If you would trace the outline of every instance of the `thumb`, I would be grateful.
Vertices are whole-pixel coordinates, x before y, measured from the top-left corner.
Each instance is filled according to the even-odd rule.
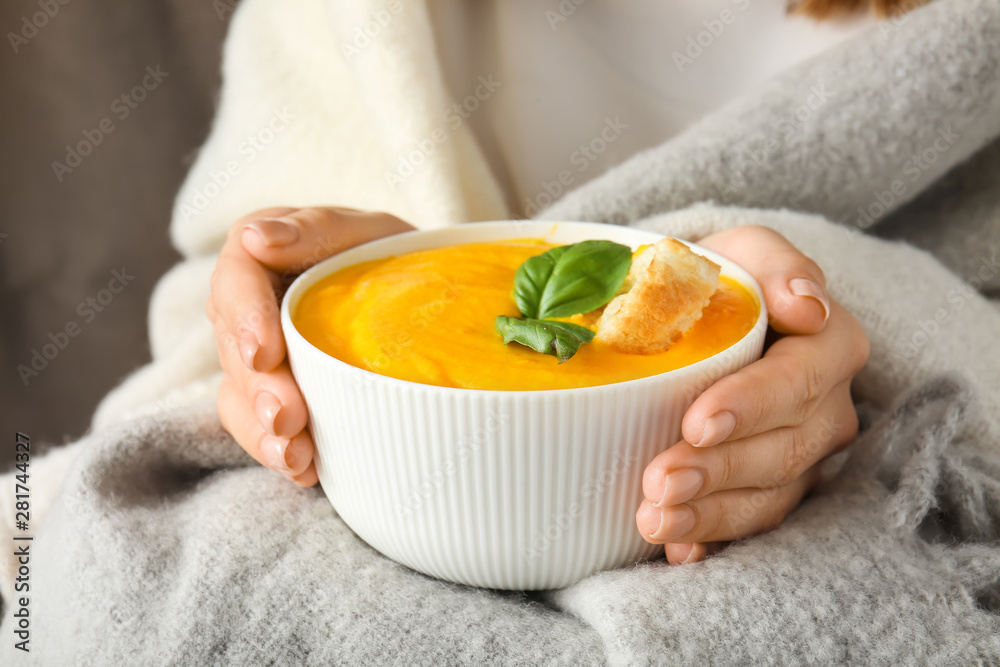
[[[766,227],[743,225],[702,239],[698,244],[727,257],[748,271],[761,286],[768,310],[771,327],[780,333],[793,334],[812,334],[823,330],[830,313],[830,299],[827,293],[825,276],[817,264],[799,250],[780,234]]]
[[[365,242],[414,229],[411,225],[390,214],[335,207],[312,207],[294,210],[281,216],[247,219],[241,230],[241,244],[256,260],[273,271],[291,277],[304,271],[318,262]]]

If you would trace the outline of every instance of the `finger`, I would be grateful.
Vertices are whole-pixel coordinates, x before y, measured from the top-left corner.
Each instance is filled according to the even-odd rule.
[[[306,476],[313,460],[314,446],[311,437],[306,430],[289,439],[270,435],[262,428],[241,391],[231,377],[224,376],[219,392],[218,405],[220,419],[224,427],[248,454],[264,466],[281,473],[290,480],[297,476]]]
[[[284,338],[281,331],[278,304],[275,293],[278,277],[266,269],[243,248],[238,239],[231,236],[226,242],[221,252],[211,279],[212,306],[216,314],[216,321],[237,340],[240,357],[247,368],[263,371],[273,370],[285,356]]]
[[[311,487],[318,483],[319,479],[315,464],[315,460],[313,460],[305,472],[292,478],[295,483],[302,487]]]
[[[217,312],[215,309],[211,294],[206,301],[205,310],[206,315],[211,322],[215,323],[217,316]]]
[[[287,362],[283,362],[274,370],[266,373],[251,371],[242,362],[235,337],[226,333],[217,324],[216,335],[219,357],[223,369],[242,391],[245,399],[252,408],[260,424],[269,434],[289,438],[305,429],[308,419],[307,407]]]
[[[285,283],[290,282],[289,278],[300,273],[320,261],[364,242],[415,229],[410,225],[390,214],[342,208],[325,207],[299,209],[287,215],[250,220],[245,223],[241,235],[242,244],[251,255],[273,271],[286,276]]]
[[[804,423],[833,387],[854,376],[864,365],[868,357],[868,345],[863,329],[838,303],[832,302],[833,315],[827,326],[819,333],[807,336],[786,336],[774,343],[761,359],[717,381],[696,399],[682,419],[682,433],[685,440],[697,446],[705,447],[782,427],[793,426]]]
[[[644,499],[636,515],[636,523],[645,540],[655,544],[665,543],[714,542],[738,539],[776,529],[819,479],[819,466],[815,466],[806,473],[787,485],[770,489],[740,489],[718,492],[681,505],[658,508]]]
[[[825,276],[817,264],[776,231],[760,226],[741,226],[699,240],[700,245],[727,257],[748,271],[761,286],[767,306],[771,328],[781,333],[809,334],[821,331],[831,315],[830,299],[826,291]]]
[[[810,418],[800,426],[775,429],[711,447],[697,448],[682,440],[654,458],[643,472],[643,487],[645,498],[658,507],[679,504],[720,491],[743,488],[771,488],[787,484],[823,459],[854,441],[858,427],[857,415],[850,396],[850,383],[846,380],[834,389]]]
[[[673,565],[679,565],[697,561],[703,559],[707,553],[707,546],[702,543],[670,543],[665,545],[665,551],[668,562]]]
[[[669,543],[665,545],[665,550],[669,564],[680,565],[698,562],[719,551],[725,543],[719,542],[711,542],[709,543]]]

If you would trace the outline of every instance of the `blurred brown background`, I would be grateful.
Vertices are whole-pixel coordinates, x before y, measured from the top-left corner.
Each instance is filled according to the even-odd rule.
[[[220,52],[234,0],[144,0],[140,2],[104,2],[61,0],[6,0],[0,7],[3,97],[0,109],[0,157],[0,271],[2,275],[0,342],[0,398],[5,432],[27,432],[36,446],[33,453],[84,434],[97,401],[127,374],[150,359],[146,323],[148,299],[157,279],[179,259],[167,236],[172,200],[197,149],[208,133],[220,80]],[[33,352],[56,354],[26,385],[17,366],[31,367]],[[107,303],[112,272],[123,269],[135,278]],[[80,144],[96,143],[90,155],[67,159],[67,147]],[[73,168],[59,180],[51,163],[57,161]],[[79,333],[73,338],[59,334],[68,326]],[[3,455],[0,468],[9,467]]]

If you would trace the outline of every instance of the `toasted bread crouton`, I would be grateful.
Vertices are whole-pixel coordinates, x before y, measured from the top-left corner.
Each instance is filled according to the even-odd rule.
[[[685,245],[671,238],[665,238],[636,255],[621,291],[605,308],[600,320],[595,340],[601,341],[623,352],[647,354],[664,351],[701,318],[702,312],[717,288],[720,266],[693,252]]]

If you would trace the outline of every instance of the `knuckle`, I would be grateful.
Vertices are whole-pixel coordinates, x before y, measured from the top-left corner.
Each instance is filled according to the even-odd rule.
[[[330,218],[344,219],[349,216],[363,214],[365,211],[351,207],[341,206],[330,206],[321,208]]]
[[[721,453],[716,464],[714,474],[715,479],[712,479],[714,473],[709,471],[709,478],[704,485],[706,489],[716,490],[734,488],[742,485],[740,478],[742,472],[745,468],[745,448],[735,445],[722,448],[716,447],[705,454],[712,454]],[[708,470],[712,471],[713,467],[708,467]]]
[[[301,257],[291,268],[288,275],[296,275],[304,271],[317,263],[346,249],[343,234],[344,227],[349,215],[348,210],[334,207],[312,207],[298,211],[296,219],[308,235],[311,251]]]
[[[242,397],[253,407],[260,393],[268,388],[266,383],[266,379],[262,374],[255,372],[251,372],[243,379],[242,388]]]
[[[305,207],[288,216],[303,224],[327,224],[338,221],[342,216],[341,212],[335,207]]]
[[[227,331],[217,331],[216,336],[217,347],[220,364],[224,372],[228,375],[233,375],[233,360],[239,358],[239,353],[236,346],[235,337]]]
[[[808,467],[809,443],[803,428],[788,428],[783,430],[784,446],[784,454],[778,475],[783,479],[775,479],[775,486],[780,486],[788,483],[800,477],[803,471]]]
[[[642,483],[643,490],[646,497],[653,500],[658,500],[657,494],[662,495],[665,472],[666,468],[664,457],[657,457],[647,465],[643,472]]]
[[[701,396],[708,395],[710,399],[705,406],[705,417],[710,416],[721,410],[730,410],[734,402],[742,397],[749,397],[736,413],[737,421],[745,427],[760,423],[774,407],[775,385],[769,374],[768,362],[759,360],[747,366],[717,380]]]
[[[787,239],[781,234],[773,229],[762,225],[751,224],[735,228],[736,234],[740,234],[750,236],[755,235],[762,236],[766,236],[772,239],[788,243]]]
[[[813,360],[803,359],[803,367],[795,373],[792,382],[792,400],[796,402],[796,408],[794,412],[799,424],[803,423],[808,417],[812,415],[825,393],[825,377],[820,367]]]
[[[225,294],[227,283],[231,282],[232,277],[238,274],[239,265],[235,262],[231,256],[220,255],[211,274],[209,283],[210,287],[210,291],[213,296],[221,296]]]
[[[727,447],[721,457],[718,473],[718,479],[714,480],[709,480],[706,486],[711,485],[712,488],[727,488],[733,478],[736,467],[736,463],[734,460],[736,454],[733,447]]]
[[[717,502],[713,500],[706,503],[692,503],[691,505],[695,514],[695,522],[692,530],[692,534],[703,535],[717,535],[725,532],[726,525],[726,513],[722,511]]]
[[[256,317],[253,311],[249,312],[245,312],[237,316],[232,323],[231,328],[232,332],[231,336],[241,338],[257,330],[254,324],[259,321],[259,317]]]

